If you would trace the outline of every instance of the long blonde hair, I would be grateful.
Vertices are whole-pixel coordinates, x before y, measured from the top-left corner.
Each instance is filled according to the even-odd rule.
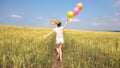
[[[54,18],[52,18],[50,23],[53,24],[60,24],[61,22]]]

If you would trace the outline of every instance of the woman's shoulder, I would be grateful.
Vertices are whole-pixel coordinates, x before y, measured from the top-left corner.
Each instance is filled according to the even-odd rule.
[[[65,27],[58,27],[54,28],[54,30],[59,29],[63,29]]]

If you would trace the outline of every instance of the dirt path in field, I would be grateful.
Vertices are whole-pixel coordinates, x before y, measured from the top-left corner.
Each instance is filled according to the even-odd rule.
[[[57,61],[58,58],[57,57],[55,49],[54,48],[53,53],[52,64],[52,68],[63,68],[63,62]]]

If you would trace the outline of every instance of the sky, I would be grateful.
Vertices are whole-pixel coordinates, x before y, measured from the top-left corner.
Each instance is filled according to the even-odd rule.
[[[71,19],[67,27],[67,29],[71,29],[88,30],[116,30],[120,31],[120,0],[0,0],[0,24],[6,24],[11,25],[24,26],[41,27],[48,28],[52,28],[56,27],[56,25],[52,25],[49,23],[52,18],[55,18],[62,22],[62,27],[65,24],[66,16],[67,11],[71,11],[76,5],[76,4],[80,2],[83,4],[83,8],[84,9],[80,10],[79,14],[75,16],[72,18]]]

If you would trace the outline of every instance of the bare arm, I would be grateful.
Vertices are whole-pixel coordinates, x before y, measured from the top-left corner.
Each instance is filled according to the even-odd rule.
[[[47,39],[46,38],[54,33],[54,31],[52,31],[43,37],[45,38],[43,39]]]
[[[64,30],[68,24],[69,19],[67,19],[64,26],[63,27]]]

